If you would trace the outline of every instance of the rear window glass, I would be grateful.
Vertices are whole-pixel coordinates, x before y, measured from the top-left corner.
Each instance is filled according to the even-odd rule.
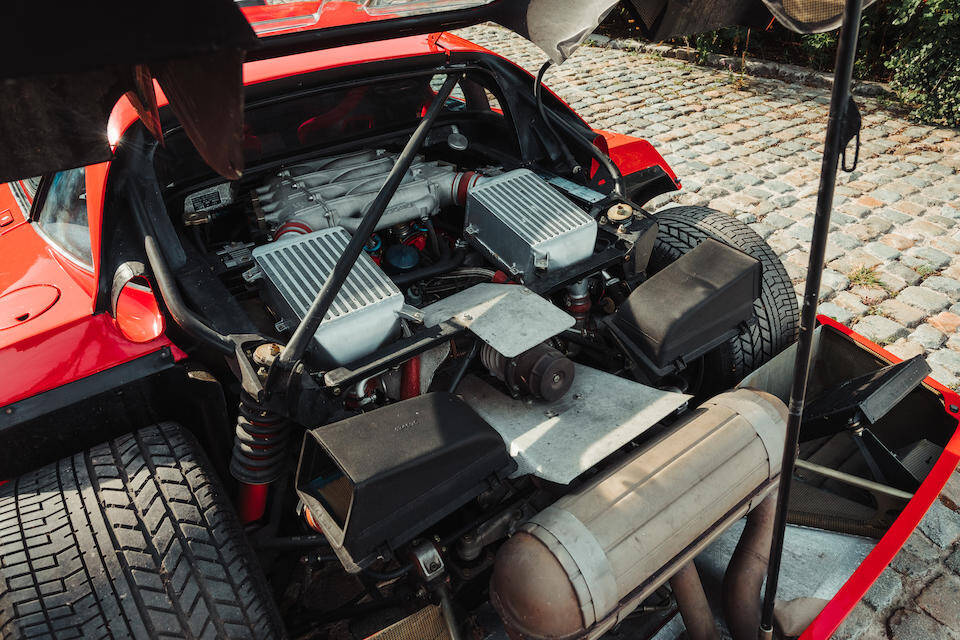
[[[446,76],[439,74],[385,80],[331,89],[312,91],[279,99],[269,99],[260,104],[254,102],[245,111],[244,140],[244,155],[248,168],[260,162],[282,159],[294,154],[369,136],[403,131],[419,122]],[[156,152],[168,183],[179,183],[209,171],[182,131],[174,131],[165,140],[165,145]],[[444,106],[447,115],[457,114],[458,119],[483,118],[503,119],[502,114],[491,109],[486,77],[466,77],[456,87]]]
[[[92,265],[92,255],[87,213],[86,195],[85,170],[83,167],[53,174],[36,221],[45,236],[63,251],[86,265]]]

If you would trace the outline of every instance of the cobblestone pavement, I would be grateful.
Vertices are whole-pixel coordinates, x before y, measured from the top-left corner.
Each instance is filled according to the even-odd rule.
[[[799,293],[804,283],[829,99],[827,90],[738,75],[646,54],[595,47],[582,47],[569,61],[547,73],[546,82],[594,127],[650,139],[682,180],[683,190],[653,200],[654,209],[675,203],[711,206],[748,222],[779,254]],[[960,131],[917,125],[891,115],[871,99],[858,98],[864,121],[858,170],[839,176],[821,295],[822,311],[904,357],[925,353],[935,378],[949,387],[960,387],[960,153]],[[547,59],[537,47],[502,29],[482,26],[456,32],[534,71]]]
[[[839,640],[960,640],[960,535],[960,473],[954,472],[939,498],[891,564],[844,622],[833,638]]]
[[[829,97],[828,91],[771,80],[732,76],[727,73],[650,55],[604,48],[584,47],[562,66],[549,72],[545,81],[594,127],[649,138],[684,182],[682,191],[655,199],[654,209],[675,203],[705,205],[730,213],[751,225],[779,253],[799,292],[803,288]],[[887,113],[875,101],[859,98],[864,120],[859,164],[855,173],[840,173],[821,293],[822,311],[904,357],[925,353],[937,379],[951,387],[960,385],[960,135],[956,130],[916,125]],[[960,637],[960,474],[956,473],[903,550],[835,635],[845,640],[921,640]],[[546,57],[536,47],[501,29],[481,26],[457,33],[535,71]]]

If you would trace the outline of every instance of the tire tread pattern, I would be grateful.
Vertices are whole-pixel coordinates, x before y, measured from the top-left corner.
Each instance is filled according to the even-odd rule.
[[[129,434],[29,473],[0,487],[0,638],[104,638],[267,639],[281,637],[278,614],[233,513],[193,437],[175,424],[164,423]]]

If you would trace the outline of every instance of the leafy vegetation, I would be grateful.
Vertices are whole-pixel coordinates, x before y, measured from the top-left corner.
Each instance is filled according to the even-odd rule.
[[[873,267],[859,266],[854,271],[849,274],[848,278],[851,284],[865,286],[879,286],[880,282],[875,270]]]

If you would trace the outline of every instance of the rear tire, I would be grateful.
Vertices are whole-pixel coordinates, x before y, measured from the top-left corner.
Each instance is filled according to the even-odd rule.
[[[744,252],[760,261],[762,270],[761,294],[754,304],[754,313],[738,336],[732,339],[704,358],[701,384],[693,392],[714,392],[728,389],[795,341],[799,324],[799,311],[795,290],[787,273],[775,252],[760,236],[745,224],[730,215],[705,207],[681,206],[662,210],[655,215],[659,230],[648,268],[651,273],[655,273],[694,248],[708,238],[712,238]]]
[[[234,515],[193,436],[174,424],[166,423],[140,430],[29,473],[0,487],[0,636],[4,638],[240,638],[256,640],[281,637],[279,616]]]

